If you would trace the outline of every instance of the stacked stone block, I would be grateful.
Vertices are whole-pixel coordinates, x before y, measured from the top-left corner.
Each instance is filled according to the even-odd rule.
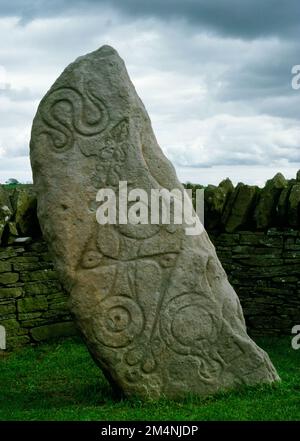
[[[20,246],[10,246],[0,249],[0,324],[6,328],[7,348],[11,349],[15,347],[47,340],[52,337],[72,335],[76,332],[67,308],[67,297],[57,279],[57,275],[48,253],[46,244],[40,239],[31,243]]]

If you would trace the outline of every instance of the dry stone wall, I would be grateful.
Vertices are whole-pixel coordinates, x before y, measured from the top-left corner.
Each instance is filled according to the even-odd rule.
[[[67,308],[67,298],[60,284],[57,279],[57,275],[49,256],[45,242],[41,240],[36,241],[22,245],[15,245],[0,248],[0,324],[6,328],[6,343],[7,349],[47,340],[50,338],[71,335],[75,335],[75,328]]]
[[[262,188],[238,184],[235,188],[227,178],[218,186],[205,187],[205,226],[215,246],[219,257],[231,283],[235,289],[241,301],[249,333],[254,336],[290,334],[292,327],[300,321],[300,172],[296,179],[286,180],[279,173]],[[14,188],[0,185],[0,324],[6,327],[8,349],[61,336],[73,335],[76,331],[67,307],[67,297],[58,281],[56,273],[45,243],[41,235],[36,215],[36,199],[31,185]],[[30,235],[31,240],[19,240]]]
[[[280,230],[273,228],[265,232],[241,231],[234,233],[223,233],[217,236],[210,235],[219,257],[231,283],[234,287],[241,301],[249,333],[256,336],[269,335],[289,335],[293,326],[300,323],[300,234],[299,230],[290,229]]]

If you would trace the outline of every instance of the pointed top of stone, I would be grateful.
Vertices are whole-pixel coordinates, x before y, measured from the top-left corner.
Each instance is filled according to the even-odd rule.
[[[75,63],[78,61],[85,60],[88,58],[104,58],[112,56],[116,56],[120,58],[121,60],[121,58],[116,49],[109,45],[103,45],[97,49],[82,56],[78,57],[75,61]]]
[[[286,186],[287,182],[284,176],[281,172],[279,172],[275,174],[274,177],[266,181],[265,187],[269,187],[271,186],[277,188],[281,188],[285,186]]]
[[[118,53],[112,46],[108,45],[104,45],[95,51],[95,53],[100,54],[102,55],[100,56],[120,55]]]

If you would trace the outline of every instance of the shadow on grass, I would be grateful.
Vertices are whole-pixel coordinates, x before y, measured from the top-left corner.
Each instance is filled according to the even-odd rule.
[[[27,410],[56,408],[61,408],[71,406],[81,406],[85,407],[94,406],[100,406],[109,403],[116,403],[122,400],[115,398],[109,386],[92,385],[81,388],[75,388],[70,385],[69,387],[59,390],[48,390],[42,387],[31,390],[14,391],[11,393],[7,393],[1,397],[0,404],[3,403],[0,407],[12,407],[21,410]]]

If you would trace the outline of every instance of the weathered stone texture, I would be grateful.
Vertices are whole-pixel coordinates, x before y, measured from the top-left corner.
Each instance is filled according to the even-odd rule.
[[[129,78],[122,60],[112,48],[105,46],[99,50],[78,59],[65,69],[41,102],[33,124],[31,144],[31,159],[38,202],[38,214],[43,233],[53,254],[57,271],[70,296],[70,307],[90,351],[113,385],[127,394],[153,398],[164,396],[176,398],[190,393],[204,395],[241,384],[252,384],[275,381],[278,376],[267,355],[247,335],[242,310],[237,296],[229,282],[206,232],[196,236],[184,235],[184,225],[98,225],[95,216],[95,201],[98,188],[109,187],[117,191],[119,181],[127,181],[130,188],[143,188],[149,195],[152,188],[183,189],[177,178],[173,167],[164,156],[155,139],[148,116]],[[236,196],[242,212],[239,217],[235,205],[230,216],[230,231],[244,222],[257,192],[245,185]],[[241,204],[247,201],[246,211]]]

